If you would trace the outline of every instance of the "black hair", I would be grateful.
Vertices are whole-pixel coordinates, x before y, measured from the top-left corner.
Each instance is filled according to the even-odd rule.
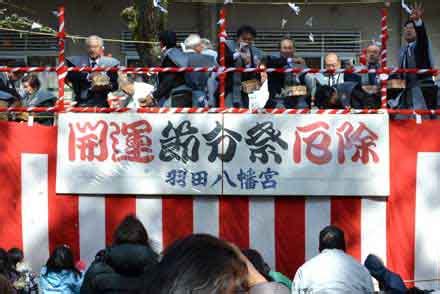
[[[0,248],[0,274],[6,276],[4,277],[9,277],[9,268],[8,255],[6,251],[2,248]]]
[[[345,251],[346,247],[344,233],[342,230],[335,226],[330,225],[326,227],[320,232],[319,237],[319,250],[320,252],[326,249],[337,249]]]
[[[29,83],[29,84],[32,88],[36,90],[40,89],[41,85],[41,83],[37,75],[32,74],[27,76],[26,76],[22,79],[22,83]]]
[[[114,233],[113,240],[113,245],[128,244],[133,244],[144,245],[150,247],[149,239],[148,234],[145,228],[142,223],[138,218],[133,215],[127,215],[124,219],[118,226]]]
[[[410,24],[413,24],[414,27],[416,27],[416,25],[414,21],[412,20],[407,20],[404,24],[403,28],[404,27],[405,27]]]
[[[271,270],[269,266],[264,260],[262,256],[257,250],[253,249],[245,249],[247,250],[242,250],[243,255],[245,255],[259,273],[265,277],[267,281],[273,281],[273,279],[269,274],[270,270]]]
[[[171,31],[162,31],[161,33],[160,31],[158,38],[159,40],[162,44],[164,46],[167,48],[172,48],[177,46],[177,36],[175,32]]]
[[[251,34],[255,39],[257,35],[255,28],[249,25],[243,25],[237,30],[236,34],[237,38],[241,37],[242,35],[247,33]]]
[[[24,258],[24,255],[22,250],[18,248],[12,248],[7,251],[8,256],[8,258],[9,266],[12,268],[10,269],[15,269],[17,263],[22,262]]]
[[[236,291],[242,289],[247,289],[246,281],[247,275],[247,268],[245,263],[241,260],[238,252],[227,243],[215,237],[204,234],[194,234],[182,239],[178,240],[166,249],[160,262],[152,274],[150,280],[147,284],[145,293],[151,294],[188,293],[206,294],[217,293],[224,293],[228,290]],[[160,285],[159,290],[157,285]]]
[[[26,65],[26,63],[24,61],[20,60],[10,60],[12,61],[8,61],[7,64],[8,67],[25,67]]]
[[[80,276],[81,274],[76,268],[72,251],[67,245],[63,245],[54,249],[46,264],[46,271],[45,275],[49,274],[50,272],[54,272],[58,273],[64,270],[71,271]]]
[[[336,105],[332,104],[331,101],[332,96],[334,96],[337,92],[335,88],[327,85],[322,85],[324,86],[318,86],[315,95],[315,102],[316,106],[320,109],[336,109],[343,108],[341,103],[339,98],[338,101]]]

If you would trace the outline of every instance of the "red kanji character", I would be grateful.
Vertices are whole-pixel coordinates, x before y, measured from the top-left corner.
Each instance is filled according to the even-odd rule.
[[[80,156],[80,160],[85,161],[92,161],[95,159],[102,161],[106,160],[108,156],[107,141],[108,126],[106,122],[100,119],[94,126],[91,122],[82,123],[74,123],[76,124],[69,123],[69,161],[76,161],[76,149],[79,149]]]
[[[124,160],[133,162],[144,163],[150,162],[154,159],[154,155],[152,155],[152,141],[148,134],[152,132],[152,128],[148,121],[144,120],[140,120],[132,123],[122,123],[122,127],[113,122],[110,125],[116,129],[111,133],[113,154],[111,159],[114,161],[120,161]],[[125,143],[126,149],[122,152],[116,148],[119,143],[118,135],[125,136]]]
[[[337,134],[339,138],[338,147],[338,163],[343,164],[345,161],[345,151],[353,148],[354,146],[355,150],[354,154],[352,157],[352,162],[358,162],[360,159],[363,164],[368,164],[370,159],[370,153],[374,163],[379,163],[379,155],[371,148],[376,146],[375,141],[379,140],[378,139],[378,135],[372,131],[363,123],[359,123],[358,129],[354,130],[354,128],[350,122],[344,122],[337,130]]]
[[[331,142],[331,136],[324,130],[328,130],[331,127],[325,122],[316,122],[303,127],[297,127],[297,131],[295,133],[296,138],[294,146],[293,155],[295,163],[301,163],[301,153],[302,140],[307,144],[306,151],[306,157],[312,162],[318,165],[323,165],[328,163],[332,160],[332,155],[329,149]],[[309,135],[301,140],[300,132],[303,133],[307,133],[314,132]]]

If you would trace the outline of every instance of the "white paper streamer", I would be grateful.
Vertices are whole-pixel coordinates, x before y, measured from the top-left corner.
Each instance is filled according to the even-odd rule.
[[[301,10],[301,8],[297,5],[294,3],[288,3],[289,7],[293,10],[296,15],[299,15]]]
[[[409,14],[412,14],[412,9],[408,7],[406,3],[405,4],[405,0],[402,0],[401,3],[402,8]]]

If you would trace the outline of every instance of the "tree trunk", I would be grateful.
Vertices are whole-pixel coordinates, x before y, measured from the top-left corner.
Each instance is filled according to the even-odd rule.
[[[167,16],[157,8],[153,7],[153,0],[134,0],[134,7],[130,7],[132,13],[127,16],[123,11],[122,16],[128,25],[133,35],[133,40],[139,41],[158,42],[158,33],[166,27]],[[136,47],[140,60],[144,66],[153,66],[158,64],[160,51],[158,44],[149,44],[137,43]],[[161,5],[166,6],[166,2],[162,0]]]

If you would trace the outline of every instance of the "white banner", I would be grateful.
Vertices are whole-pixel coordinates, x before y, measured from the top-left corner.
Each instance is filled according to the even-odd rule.
[[[58,130],[57,193],[80,194],[106,194],[237,195],[334,195],[389,196],[389,128],[387,115],[277,115],[255,114],[142,114],[134,113],[112,114],[69,114],[60,115]]]

